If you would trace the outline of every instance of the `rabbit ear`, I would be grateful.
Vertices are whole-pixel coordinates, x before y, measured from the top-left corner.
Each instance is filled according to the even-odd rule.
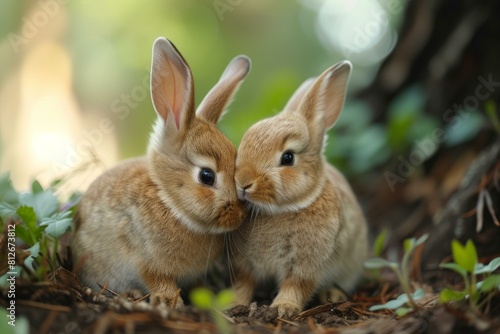
[[[241,83],[248,73],[250,69],[250,59],[243,55],[241,55],[234,58],[228,65],[215,86],[210,90],[201,103],[198,108],[196,114],[210,122],[215,124],[219,121],[231,99]]]
[[[320,75],[306,93],[300,104],[299,110],[305,117],[307,121],[316,127],[322,127],[325,131],[333,126],[336,122],[340,114],[344,104],[347,87],[352,67],[350,61],[342,61],[332,66]]]
[[[298,89],[297,89],[289,100],[284,108],[284,111],[295,111],[298,109],[301,102],[309,88],[311,87],[315,79],[316,78],[309,78],[300,85]]]
[[[164,37],[160,37],[154,42],[153,49],[151,76],[151,96],[154,107],[157,113],[163,120],[168,127],[175,125],[176,130],[185,131],[188,127],[194,115],[194,88],[192,76],[190,69],[183,57],[172,43]]]

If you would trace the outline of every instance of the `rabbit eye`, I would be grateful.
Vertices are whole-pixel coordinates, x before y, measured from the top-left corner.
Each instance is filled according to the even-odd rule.
[[[284,152],[281,158],[281,166],[292,166],[294,163],[294,156],[293,152],[289,151],[285,151],[287,152]]]
[[[209,186],[213,186],[215,181],[215,172],[212,170],[208,168],[202,168],[199,174],[199,181],[204,184]]]

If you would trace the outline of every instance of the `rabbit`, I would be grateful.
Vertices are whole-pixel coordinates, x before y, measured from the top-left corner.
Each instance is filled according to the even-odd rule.
[[[82,263],[79,273],[82,282],[90,287],[97,288],[99,283],[109,289],[120,293],[135,292],[150,293],[150,302],[154,305],[161,304],[171,308],[180,308],[184,304],[179,294],[179,286],[184,286],[203,274],[223,250],[224,234],[241,226],[245,214],[243,202],[238,199],[234,178],[236,153],[236,147],[215,127],[235,92],[250,70],[250,60],[245,56],[235,57],[228,65],[217,84],[211,89],[196,110],[194,104],[194,83],[190,68],[175,46],[165,38],[161,37],[154,41],[151,72],[151,98],[158,117],[150,137],[146,156],[129,160],[106,172],[93,182],[83,197],[77,210],[76,230],[72,244],[76,264]]]
[[[236,297],[235,303],[247,305],[251,302],[256,284],[265,279],[275,279],[279,286],[279,292],[271,304],[281,317],[291,317],[301,311],[316,291],[337,285],[345,291],[352,291],[360,278],[368,251],[367,225],[360,206],[350,186],[342,174],[327,162],[323,154],[326,131],[336,123],[343,106],[351,70],[351,62],[343,61],[332,66],[315,79],[309,79],[300,86],[280,113],[272,117],[259,121],[248,129],[241,140],[236,161],[236,181],[239,197],[247,202],[248,208],[247,218],[240,229],[230,233],[230,250],[235,280],[233,286]]]

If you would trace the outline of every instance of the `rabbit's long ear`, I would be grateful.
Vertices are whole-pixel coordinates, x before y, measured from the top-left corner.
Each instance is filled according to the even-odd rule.
[[[308,90],[312,85],[315,79],[316,78],[309,78],[301,84],[297,90],[294,93],[287,103],[283,110],[284,111],[294,111],[298,110],[300,104],[305,95]]]
[[[352,67],[350,61],[342,61],[330,67],[319,76],[305,95],[301,102],[299,107],[300,111],[305,117],[308,122],[312,122],[318,125],[318,122],[323,124],[325,131],[330,128],[335,124],[339,117],[343,107],[347,90],[347,87]]]
[[[189,125],[194,116],[194,86],[191,71],[185,60],[173,44],[164,37],[160,37],[154,42],[153,49],[151,76],[151,96],[154,108],[165,124],[167,131],[171,131],[183,133],[189,128]]]
[[[227,106],[230,102],[232,97],[237,90],[239,86],[250,70],[250,59],[245,56],[241,55],[234,58],[227,66],[216,85],[211,89],[202,101],[197,110],[196,115],[216,124],[221,118]]]

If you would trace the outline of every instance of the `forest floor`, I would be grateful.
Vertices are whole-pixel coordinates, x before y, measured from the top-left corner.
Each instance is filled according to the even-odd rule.
[[[192,333],[217,333],[221,332],[244,333],[496,333],[500,333],[500,295],[490,301],[489,310],[482,314],[475,312],[464,304],[441,304],[432,286],[420,285],[426,292],[425,297],[419,301],[419,308],[403,317],[397,317],[392,310],[369,312],[368,307],[394,299],[401,293],[397,284],[386,282],[364,284],[348,301],[322,304],[315,302],[311,303],[305,311],[290,319],[279,318],[276,310],[265,305],[236,306],[224,312],[214,310],[209,312],[190,306],[180,310],[170,310],[159,307],[154,308],[144,300],[133,300],[118,296],[110,297],[82,286],[77,277],[67,270],[59,268],[51,281],[27,284],[20,283],[16,288],[16,317],[18,324],[23,316],[28,318],[31,333]],[[214,316],[221,318],[224,326],[218,325],[213,320]],[[2,291],[1,304],[7,300],[6,291]]]

